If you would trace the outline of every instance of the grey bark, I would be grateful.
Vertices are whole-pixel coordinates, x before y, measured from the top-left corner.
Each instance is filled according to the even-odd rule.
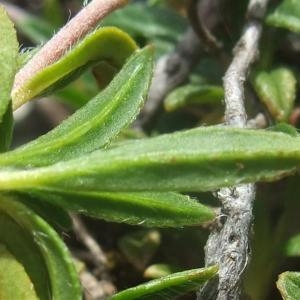
[[[222,214],[220,218],[220,222],[211,233],[208,239],[205,249],[205,258],[207,266],[215,264],[219,265],[219,274],[218,278],[206,284],[202,290],[198,293],[198,300],[237,300],[242,298],[242,276],[247,266],[250,256],[249,236],[253,217],[252,213],[253,201],[255,197],[255,187],[252,183],[229,188],[224,188],[217,192],[217,196],[222,204]],[[262,30],[262,25],[261,20],[265,13],[268,0],[250,0],[247,11],[247,21],[243,33],[234,50],[234,56],[230,65],[224,77],[225,105],[225,121],[228,126],[243,128],[247,127],[247,117],[244,104],[245,97],[244,92],[244,84],[248,74],[251,65],[258,56],[258,45]]]

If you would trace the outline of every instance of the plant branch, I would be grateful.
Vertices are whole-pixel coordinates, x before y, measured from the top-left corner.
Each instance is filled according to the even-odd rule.
[[[229,299],[236,300],[241,298],[242,292],[241,283],[243,274],[249,260],[250,253],[249,244],[249,238],[252,221],[252,208],[255,195],[255,186],[252,184],[247,184],[234,187],[221,189],[217,195],[222,204],[222,214],[221,223],[211,233],[208,239],[205,249],[206,261],[206,265],[218,264],[220,269],[218,279],[208,283],[199,293],[198,299],[209,300],[216,299],[220,300]],[[234,49],[234,57],[224,77],[225,102],[226,106],[225,113],[225,120],[228,126],[245,128],[247,124],[247,117],[244,104],[245,97],[244,88],[244,83],[246,79],[251,65],[258,56],[258,45],[262,30],[262,25],[261,20],[265,13],[268,2],[268,0],[250,0],[247,11],[247,22],[241,37]]]
[[[126,4],[129,0],[93,0],[86,6],[72,19],[61,29],[59,30],[57,34],[53,36],[29,62],[16,74],[13,89],[13,91],[16,90],[41,70],[57,61],[76,43],[89,32],[95,28],[99,21],[103,19],[107,15],[118,8]]]
[[[95,266],[99,269],[100,272],[106,272],[107,270],[108,262],[106,256],[101,247],[92,236],[91,236],[86,227],[79,217],[75,215],[72,215],[73,224],[73,228],[76,235],[80,240],[87,248],[90,252],[91,256],[92,255]]]

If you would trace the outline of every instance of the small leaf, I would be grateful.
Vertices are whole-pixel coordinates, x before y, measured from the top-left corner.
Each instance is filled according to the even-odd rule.
[[[262,71],[258,71],[254,76],[253,84],[256,91],[261,101],[265,104],[269,111],[272,116],[278,121],[287,121],[293,107],[295,101],[296,95],[296,88],[297,82],[295,77],[292,71],[287,68],[281,67],[272,70],[269,72]]]
[[[281,274],[280,273],[277,283],[277,287],[279,290],[283,299],[286,300],[293,300],[300,299],[300,273],[298,272],[285,272]]]
[[[295,137],[279,132],[260,130],[245,130],[215,126],[210,126],[159,136],[153,138],[124,142],[107,150],[98,150],[79,158],[61,162],[50,166],[30,169],[14,169],[12,165],[5,168],[1,166],[2,157],[5,161],[5,153],[0,156],[0,190],[38,190],[57,189],[69,191],[110,191],[114,192],[151,191],[210,191],[221,187],[260,181],[273,181],[296,172],[300,165],[300,136]]]
[[[295,137],[299,136],[299,132],[298,131],[294,126],[284,123],[277,123],[277,124],[273,126],[268,128],[268,130],[270,130],[280,132],[291,135],[291,136]]]
[[[161,241],[161,237],[159,231],[152,229],[141,230],[132,232],[127,234],[120,239],[118,244],[120,249],[125,256],[132,265],[139,271],[143,271],[149,262],[153,257],[158,249]]]
[[[15,83],[12,93],[13,109],[17,108],[26,102],[37,96],[47,92],[52,92],[56,89],[66,85],[72,80],[80,75],[85,69],[102,61],[106,61],[119,69],[123,65],[125,61],[133,52],[136,48],[134,41],[125,33],[113,27],[106,27],[96,30],[87,36],[70,50],[56,62],[46,67],[24,82],[23,80]]]
[[[273,12],[267,16],[266,20],[267,24],[277,27],[279,27],[287,29],[295,32],[300,33],[300,2],[297,0],[282,0],[284,1],[280,2]]]
[[[106,146],[111,140],[117,136],[121,129],[129,125],[137,115],[146,97],[152,74],[152,50],[148,47],[136,52],[129,60],[107,88],[60,125],[47,134],[35,140],[12,152],[11,160],[7,157],[10,162],[14,161],[19,165],[28,165],[35,166],[44,165],[79,156],[99,148]]]
[[[285,254],[288,256],[300,256],[300,234],[298,234],[289,239],[285,247]]]
[[[79,192],[65,191],[56,191],[52,190],[48,192],[43,191],[38,193],[34,192],[33,195],[43,200],[59,206],[67,210],[91,216],[96,218],[100,218],[112,222],[119,222],[134,225],[138,225],[152,227],[179,227],[192,225],[196,225],[213,220],[215,217],[215,212],[210,208],[201,204],[187,196],[171,192],[161,193],[150,192],[138,193],[102,193],[78,191]]]
[[[170,93],[166,98],[164,103],[166,111],[173,111],[186,106],[191,105],[210,104],[217,105],[221,105],[224,97],[224,92],[222,87],[209,85],[200,85],[191,84],[177,88]]]
[[[40,253],[47,269],[48,274],[51,287],[51,299],[62,300],[72,300],[81,299],[81,290],[76,271],[71,258],[66,247],[55,231],[42,219],[32,211],[22,204],[13,198],[5,196],[1,196],[0,203],[0,208],[1,212],[10,218],[20,227],[25,231],[27,235],[31,235],[35,245],[32,245],[38,248],[38,252],[31,253],[35,256]],[[37,267],[38,261],[34,261],[31,267]],[[11,243],[9,249],[13,248],[18,246]],[[10,237],[6,237],[7,240],[16,238],[12,236]],[[2,227],[0,232],[4,229]]]
[[[25,299],[28,300],[39,300],[36,294],[30,279],[27,274],[24,268],[6,248],[6,247],[0,244],[0,299],[7,300]]]
[[[13,82],[17,66],[17,62],[18,50],[19,47],[17,39],[15,30],[13,24],[8,17],[2,5],[0,5],[0,37],[1,35],[0,44],[0,76],[1,80],[0,89],[0,151],[7,150],[9,146],[10,142],[10,138],[12,129],[12,123],[10,103],[11,96],[10,95]]]
[[[115,295],[110,298],[112,300],[130,300],[137,299],[142,300],[149,299],[162,300],[173,299],[178,296],[197,289],[203,284],[210,279],[215,276],[218,270],[217,266],[213,266],[207,268],[190,270],[172,274],[155,280],[150,281],[144,284],[126,290],[119,293]]]
[[[151,265],[145,270],[143,275],[145,278],[154,279],[163,277],[171,274],[177,271],[178,272],[177,268],[167,264],[155,264]]]

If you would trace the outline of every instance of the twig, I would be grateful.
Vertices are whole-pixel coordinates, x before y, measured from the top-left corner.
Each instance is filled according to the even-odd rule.
[[[23,86],[25,82],[34,76],[34,75],[47,66],[52,64],[61,58],[64,54],[67,51],[77,42],[90,31],[95,28],[99,21],[112,11],[126,4],[129,0],[93,0],[86,6],[57,33],[52,39],[48,41],[34,57],[16,74],[13,89],[13,91],[18,90],[20,86]]]
[[[86,246],[93,258],[95,266],[101,271],[105,271],[107,270],[108,262],[104,252],[103,251],[101,247],[90,234],[84,224],[78,216],[74,215],[72,215],[73,225],[73,229],[76,234],[76,235],[85,246]]]
[[[255,186],[252,184],[247,184],[234,187],[221,189],[217,195],[222,204],[222,214],[226,216],[223,224],[215,228],[210,235],[205,248],[206,260],[206,265],[218,263],[220,268],[218,280],[210,282],[199,292],[198,299],[209,300],[215,299],[222,300],[228,299],[235,300],[240,299],[242,294],[242,290],[241,286],[242,276],[249,260],[249,239],[250,229],[252,222],[252,211],[253,201],[255,197]],[[224,77],[225,102],[226,106],[225,113],[225,118],[227,125],[234,127],[245,128],[247,123],[247,117],[244,105],[244,84],[251,65],[258,56],[258,44],[262,29],[261,19],[264,15],[267,7],[268,0],[250,0],[247,11],[247,21],[243,33],[234,50],[234,57]]]
[[[112,282],[111,277],[108,271],[108,261],[106,256],[100,245],[97,242],[91,235],[79,216],[72,215],[73,225],[73,229],[77,237],[86,247],[89,251],[92,261],[96,268],[96,273],[100,275],[101,279],[99,282],[93,275],[87,271],[82,272],[80,277],[82,284],[85,289],[86,298],[93,300],[103,300],[112,295],[116,290],[116,289]]]
[[[106,300],[108,297],[113,295],[116,291],[115,287],[111,284],[105,280],[98,281],[91,273],[85,270],[81,272],[80,273],[80,278],[82,285],[84,289],[84,295],[85,295],[84,299],[89,300]]]

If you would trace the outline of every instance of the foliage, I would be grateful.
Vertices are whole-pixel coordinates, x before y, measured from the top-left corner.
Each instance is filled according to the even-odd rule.
[[[188,26],[186,6],[178,1],[134,1],[127,6],[113,13],[104,20],[101,27],[95,29],[65,52],[63,56],[18,85],[13,84],[16,73],[39,51],[40,47],[20,51],[14,26],[4,8],[0,6],[0,52],[0,299],[53,299],[57,300],[82,299],[82,293],[76,264],[60,234],[71,227],[70,212],[120,224],[121,228],[127,228],[124,224],[151,227],[127,232],[117,239],[118,250],[139,275],[145,271],[145,276],[153,280],[117,293],[111,299],[172,299],[197,289],[218,274],[218,266],[195,269],[202,261],[195,245],[202,247],[206,237],[199,225],[214,224],[222,217],[210,194],[219,188],[244,183],[260,182],[255,211],[254,257],[245,280],[245,290],[255,299],[265,299],[278,268],[290,255],[299,259],[300,248],[297,198],[299,178],[296,174],[300,165],[300,139],[297,120],[299,66],[275,55],[283,49],[266,45],[261,49],[263,58],[268,56],[268,61],[261,62],[251,75],[252,90],[247,90],[256,105],[248,110],[253,117],[258,110],[269,117],[270,128],[257,130],[228,128],[219,124],[222,120],[224,91],[220,84],[221,76],[211,76],[210,61],[218,75],[224,68],[224,63],[216,53],[208,53],[206,59],[199,62],[185,84],[172,90],[164,99],[165,109],[150,126],[150,135],[140,134],[128,126],[133,124],[144,104],[151,84],[154,63],[163,55],[170,53]],[[17,148],[11,146],[13,123],[13,110],[34,99],[52,95],[76,109],[74,113],[49,132]],[[64,22],[64,11],[60,1],[46,0],[42,2],[42,18],[23,11],[14,21],[18,31],[34,43],[45,42]],[[300,1],[285,0],[270,9],[265,19],[268,26],[264,29],[272,41],[286,42],[290,31],[300,33]],[[298,272],[286,272],[279,275],[277,286],[284,299],[298,299],[300,294],[300,280]],[[225,45],[224,55],[230,55],[227,46],[231,43],[225,33],[227,29],[221,28],[219,34]],[[193,262],[182,267],[180,255],[190,249],[198,258],[185,257],[181,260]],[[172,258],[170,246],[165,240],[177,239],[178,253]],[[278,206],[282,211],[277,217],[272,211],[278,211]],[[161,262],[153,258],[160,253]],[[299,35],[292,38],[299,42]],[[269,267],[263,267],[271,260]],[[176,272],[185,268],[191,270]]]

